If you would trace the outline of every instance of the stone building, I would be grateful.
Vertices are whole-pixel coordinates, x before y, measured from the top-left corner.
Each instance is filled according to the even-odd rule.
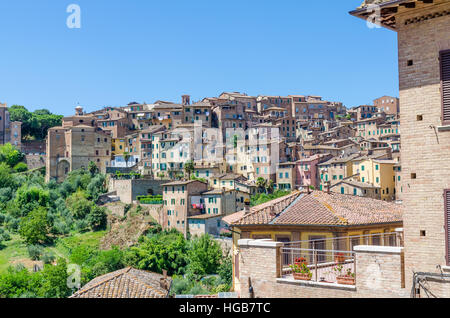
[[[0,145],[4,144],[9,143],[16,147],[20,150],[21,148],[21,122],[10,122],[10,115],[6,103],[4,104],[0,103]]]
[[[378,109],[380,111],[385,113],[389,115],[394,115],[396,118],[399,114],[400,110],[400,102],[399,98],[390,96],[384,96],[374,100],[374,104]]]
[[[46,151],[47,155],[46,162],[46,181],[55,180],[59,182],[63,181],[69,172],[82,168],[87,168],[90,162],[94,162],[102,173],[106,173],[106,168],[110,166],[111,156],[111,131],[106,131],[99,127],[95,116],[88,115],[84,115],[81,107],[77,107],[75,116],[63,118],[63,122],[61,127],[54,127],[48,130],[48,134],[46,140]]]
[[[189,217],[205,214],[204,211],[205,208],[202,193],[207,191],[207,184],[199,181],[194,181],[176,181],[163,184],[163,202],[164,200],[163,222],[162,227],[166,229],[171,228],[175,228],[186,236],[189,231],[188,220]]]
[[[380,14],[376,22],[384,27],[396,31],[398,35],[398,52],[400,87],[400,117],[402,132],[401,178],[403,183],[404,229],[406,289],[410,290],[413,284],[413,272],[423,272],[434,281],[428,285],[429,290],[436,296],[450,297],[450,284],[441,281],[441,272],[448,274],[450,267],[450,238],[449,234],[450,214],[450,160],[450,127],[450,2],[446,0],[422,1],[373,1],[366,0],[361,7],[350,13],[364,19],[372,19],[375,7]],[[378,6],[368,7],[374,4]]]

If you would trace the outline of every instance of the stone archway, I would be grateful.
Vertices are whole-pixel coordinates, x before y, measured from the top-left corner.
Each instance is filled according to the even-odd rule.
[[[59,181],[63,181],[66,177],[70,171],[70,163],[66,160],[62,160],[58,162],[57,169],[57,180]]]

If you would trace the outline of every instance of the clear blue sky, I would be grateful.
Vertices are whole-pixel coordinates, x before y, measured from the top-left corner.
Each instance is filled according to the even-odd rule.
[[[342,101],[348,107],[368,103],[384,94],[398,96],[397,39],[395,32],[383,29],[369,29],[364,21],[351,16],[347,13],[358,6],[363,0],[325,0],[317,1],[295,0],[171,0],[15,0],[0,2],[0,102],[25,105],[29,109],[47,108],[54,112],[69,116],[78,102],[89,111],[105,106],[121,106],[133,101],[150,103],[159,99],[180,102],[181,94],[190,94],[194,100],[217,95],[224,91],[240,91],[252,95],[264,94],[271,95],[305,94],[320,95],[329,100]],[[66,8],[71,2],[81,6],[81,29],[68,29]]]

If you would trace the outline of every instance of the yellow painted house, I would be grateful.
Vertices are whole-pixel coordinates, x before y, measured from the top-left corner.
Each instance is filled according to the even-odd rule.
[[[365,157],[367,158],[360,158],[353,160],[353,171],[360,175],[354,178],[361,182],[369,184],[381,188],[375,191],[380,191],[381,200],[387,201],[391,201],[395,200],[396,191],[395,186],[395,173],[394,166],[398,163],[393,160],[374,159]]]
[[[113,156],[119,155],[123,155],[123,154],[125,150],[125,138],[112,138],[112,143],[111,148],[112,146],[111,152]]]
[[[240,292],[239,271],[239,260],[240,254],[238,246],[238,239],[269,239],[280,242],[295,244],[295,248],[312,249],[314,244],[316,249],[325,250],[352,250],[353,246],[365,244],[382,245],[394,245],[391,241],[395,236],[385,234],[392,233],[398,228],[403,227],[401,204],[361,197],[330,192],[314,191],[310,193],[296,191],[289,195],[227,216],[222,219],[231,229],[233,234],[233,286],[235,291]],[[368,235],[363,238],[358,236]]]

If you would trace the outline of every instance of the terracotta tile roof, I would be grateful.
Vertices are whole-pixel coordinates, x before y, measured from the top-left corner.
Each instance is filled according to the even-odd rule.
[[[217,178],[221,180],[236,180],[238,179],[243,180],[247,180],[247,178],[246,178],[242,175],[234,173],[221,173],[223,174],[215,175],[214,178]]]
[[[331,188],[338,186],[338,185],[343,183],[356,187],[366,189],[372,189],[381,188],[368,183],[365,183],[354,180],[343,180],[333,185]]]
[[[265,203],[251,208],[249,214],[243,214],[241,218],[236,221],[231,224],[233,225],[256,224],[267,224],[273,220],[276,214],[280,213],[294,201],[301,193],[297,191],[287,196],[282,197]],[[243,213],[243,211],[235,213]]]
[[[245,211],[241,211],[234,213],[222,218],[222,221],[230,225],[239,220],[245,215]]]
[[[129,267],[96,278],[87,284],[81,289],[72,295],[70,298],[167,298],[169,291],[161,287],[161,279],[165,279],[163,275],[158,274],[141,270],[137,270]],[[166,285],[171,286],[171,278],[166,278]]]
[[[202,183],[205,184],[207,183],[197,180],[180,180],[178,181],[174,181],[167,183],[161,185],[164,186],[170,186],[185,185],[190,184],[196,182]]]
[[[369,198],[333,193],[328,193],[320,191],[314,191],[310,194],[300,193],[293,194],[287,197],[271,201],[259,206],[252,208],[250,213],[246,215],[241,214],[234,217],[238,219],[231,224],[235,226],[244,225],[262,225],[266,224],[279,225],[309,225],[342,226],[375,224],[392,223],[402,222],[402,216],[403,212],[402,205]],[[273,206],[273,213],[270,212]]]

